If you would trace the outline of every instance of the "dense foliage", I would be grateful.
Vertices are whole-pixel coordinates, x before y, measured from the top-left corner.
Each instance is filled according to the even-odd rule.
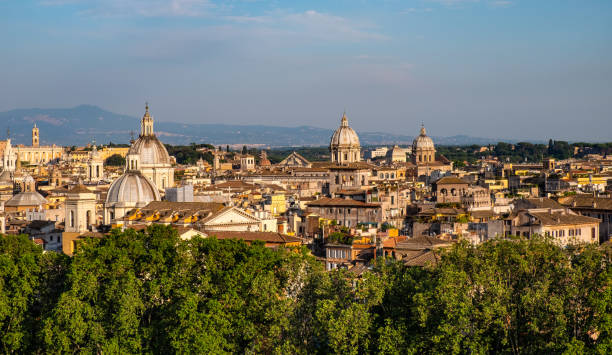
[[[294,148],[276,148],[269,151],[268,155],[268,159],[274,164],[278,163],[284,159],[288,156],[294,151],[301,155],[305,158],[310,161],[330,161],[330,156],[329,147],[298,147]]]
[[[124,166],[126,162],[126,159],[119,154],[113,154],[106,159],[104,163],[107,166]]]
[[[594,245],[566,251],[542,239],[493,240],[478,246],[459,244],[446,251],[437,268],[410,268],[388,259],[379,259],[374,268],[358,277],[347,271],[324,272],[319,264],[303,250],[271,250],[258,243],[250,246],[241,241],[194,238],[183,242],[170,227],[156,226],[144,231],[115,231],[107,238],[86,240],[72,258],[44,252],[23,236],[0,237],[0,310],[1,348],[3,353],[245,353],[348,354],[371,353],[396,354],[433,353],[612,353],[612,278],[609,252]]]
[[[166,145],[169,155],[174,156],[178,164],[182,164],[193,165],[201,158],[212,165],[214,157],[209,151],[204,152],[199,149],[203,148],[207,148],[215,151],[215,147],[209,144],[196,144],[192,143],[191,145],[179,146]]]
[[[481,145],[453,146],[445,146],[441,145],[436,147],[438,153],[453,161],[459,167],[464,165],[464,162],[475,163],[479,158],[490,156],[498,158],[500,161],[517,163],[520,162],[540,162],[542,159],[551,157],[560,160],[567,159],[575,156],[582,157],[588,154],[597,154],[606,155],[612,152],[612,143],[569,143],[565,141],[559,141],[549,140],[549,144],[535,144],[527,142],[521,142],[514,144],[502,142],[488,146],[489,150],[481,152]],[[575,148],[577,148],[576,155],[574,155]]]

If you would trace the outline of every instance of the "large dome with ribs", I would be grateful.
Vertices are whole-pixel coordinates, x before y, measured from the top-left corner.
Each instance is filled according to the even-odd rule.
[[[134,171],[128,171],[112,183],[109,189],[106,200],[106,204],[117,203],[133,203],[144,206],[145,205],[152,201],[160,201],[160,195],[153,182],[148,179],[138,172]]]
[[[165,147],[154,134],[150,136],[140,136],[131,146],[128,152],[128,155],[139,155],[140,165],[167,164],[171,164],[170,157]]]
[[[341,120],[341,125],[334,133],[330,141],[330,148],[341,147],[349,147],[360,148],[360,142],[358,136],[354,130],[348,125],[348,119],[344,113]]]

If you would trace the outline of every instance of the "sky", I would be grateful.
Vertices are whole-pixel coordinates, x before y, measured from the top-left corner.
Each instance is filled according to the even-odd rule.
[[[557,139],[599,141],[612,141],[612,0],[352,0],[270,1],[246,0],[0,0],[0,111],[22,108],[60,108],[89,103],[117,113],[141,117],[147,100],[156,120],[195,123],[259,124],[263,125],[337,127],[344,110],[355,130],[416,135],[422,122],[433,136],[468,135],[478,137],[534,140]]]

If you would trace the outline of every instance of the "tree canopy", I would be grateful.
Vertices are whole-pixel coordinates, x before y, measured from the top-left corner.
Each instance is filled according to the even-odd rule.
[[[119,154],[113,154],[106,159],[104,164],[108,166],[124,166],[126,162],[125,158],[123,157]]]
[[[379,258],[371,270],[357,276],[347,269],[328,272],[304,249],[271,249],[258,242],[248,246],[244,241],[197,237],[183,242],[172,227],[154,226],[144,231],[114,231],[107,237],[80,241],[72,258],[45,252],[24,236],[0,236],[0,310],[1,348],[3,353],[253,353],[337,354],[492,353],[612,353],[612,282],[610,250],[592,245],[563,250],[545,238],[491,240],[477,246],[461,242],[442,253],[437,267],[413,268],[391,259]]]

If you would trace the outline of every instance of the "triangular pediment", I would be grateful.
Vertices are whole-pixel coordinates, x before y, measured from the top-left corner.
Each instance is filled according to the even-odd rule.
[[[305,158],[299,154],[295,152],[292,152],[289,156],[279,163],[278,165],[282,167],[301,167],[306,168],[311,167],[311,163]]]
[[[203,223],[206,226],[222,225],[233,224],[245,224],[258,223],[261,221],[256,217],[251,215],[244,211],[234,207],[231,207],[226,209],[222,210],[218,213],[207,218]]]

